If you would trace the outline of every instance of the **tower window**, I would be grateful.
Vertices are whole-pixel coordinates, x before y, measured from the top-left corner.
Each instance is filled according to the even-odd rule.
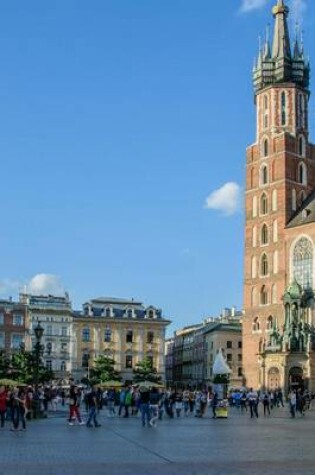
[[[253,332],[259,332],[260,330],[260,324],[258,316],[257,318],[256,316],[253,322],[252,327]]]
[[[263,276],[267,276],[269,272],[268,259],[267,255],[265,254],[263,254],[261,261],[261,275]]]
[[[298,148],[298,152],[300,156],[304,157],[305,155],[305,140],[303,136],[301,136],[299,137]]]
[[[267,110],[268,108],[268,96],[266,95],[264,95],[264,100],[263,98],[264,102],[264,110]]]
[[[262,286],[260,293],[260,304],[263,305],[267,305],[268,303],[268,295],[267,291],[266,286]]]
[[[263,142],[263,156],[266,157],[268,156],[269,152],[269,146],[268,139],[265,139]]]
[[[260,179],[261,185],[264,185],[268,183],[268,169],[266,165],[262,166],[262,167],[260,171]]]
[[[273,190],[272,195],[272,211],[277,211],[277,190]]]
[[[268,212],[268,199],[266,194],[264,193],[263,193],[260,200],[260,214],[262,215],[266,215]]]
[[[268,244],[268,228],[266,224],[265,223],[262,227],[261,232],[261,244],[264,245]]]
[[[294,189],[292,189],[292,211],[296,211],[297,207],[297,203],[296,190]]]
[[[281,95],[281,125],[286,125],[286,96],[285,92],[282,92]]]
[[[302,162],[301,162],[298,167],[298,182],[301,184],[306,185],[307,183],[307,172],[306,165]]]
[[[268,331],[272,330],[273,326],[273,317],[270,315],[267,320],[267,324],[266,326]]]

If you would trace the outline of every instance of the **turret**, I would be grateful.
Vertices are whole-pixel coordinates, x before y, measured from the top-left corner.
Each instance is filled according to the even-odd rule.
[[[309,75],[310,69],[308,61],[305,61],[302,41],[300,42],[297,36],[293,48],[293,54],[292,56],[288,22],[289,8],[285,5],[284,0],[278,0],[277,4],[272,10],[275,22],[274,32],[272,46],[270,50],[269,38],[266,38],[265,46],[259,51],[258,62],[254,67],[253,76],[254,87],[256,93],[268,86],[279,83],[295,83],[304,89],[308,89],[309,83]]]

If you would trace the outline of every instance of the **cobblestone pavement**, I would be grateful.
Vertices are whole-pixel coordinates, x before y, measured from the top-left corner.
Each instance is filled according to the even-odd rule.
[[[12,433],[7,429],[0,431],[0,475],[53,475],[59,474],[69,475],[102,474],[141,475],[145,474],[174,475],[180,474],[191,475],[224,475],[228,474],[265,475],[315,475],[315,412],[309,411],[304,418],[298,417],[294,420],[290,418],[287,409],[276,409],[270,418],[250,419],[248,414],[240,415],[234,408],[227,419],[212,420],[209,415],[202,419],[191,417],[171,420],[166,417],[156,428],[142,427],[139,418],[107,418],[104,411],[99,418],[103,427],[90,429],[83,426],[68,426],[65,417],[52,417],[48,419],[29,422],[27,432]]]

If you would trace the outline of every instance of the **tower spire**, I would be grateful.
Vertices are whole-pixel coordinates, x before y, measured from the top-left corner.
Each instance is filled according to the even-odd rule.
[[[272,58],[278,60],[291,59],[291,52],[289,32],[287,20],[287,17],[289,13],[289,8],[284,4],[284,0],[278,0],[277,5],[273,8],[272,12],[275,18],[275,26],[273,42],[272,49]]]

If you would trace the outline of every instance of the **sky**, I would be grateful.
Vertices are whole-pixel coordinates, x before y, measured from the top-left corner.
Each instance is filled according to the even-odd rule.
[[[232,0],[216,2],[208,0],[31,0],[11,0],[0,5],[0,143],[1,168],[0,298],[18,297],[19,291],[59,294],[67,290],[76,310],[89,299],[102,296],[133,298],[162,309],[165,316],[173,321],[171,331],[221,313],[223,307],[243,306],[243,201],[246,147],[255,141],[255,114],[251,73],[254,58],[258,52],[258,36],[263,36],[268,23],[273,25],[271,10],[276,0]],[[305,50],[315,64],[315,7],[310,0],[287,0],[291,9],[290,24],[293,32],[295,20],[299,21],[304,32]],[[314,141],[314,100],[311,95],[310,119],[311,137]]]

